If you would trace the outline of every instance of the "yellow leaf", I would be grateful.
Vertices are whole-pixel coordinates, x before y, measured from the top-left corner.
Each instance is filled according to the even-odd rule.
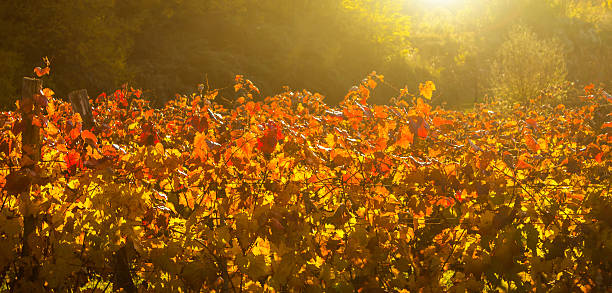
[[[55,113],[55,106],[53,102],[54,101],[49,101],[49,103],[47,105],[47,112],[49,116],[53,116]]]
[[[43,95],[47,97],[47,98],[51,98],[54,94],[54,91],[48,88],[46,88],[42,90]]]
[[[435,85],[432,81],[426,81],[425,84],[421,83],[419,85],[419,90],[421,95],[427,99],[431,99],[434,90],[435,91],[436,90]]]

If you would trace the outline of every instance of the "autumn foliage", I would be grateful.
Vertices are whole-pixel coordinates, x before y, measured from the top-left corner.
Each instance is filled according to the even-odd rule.
[[[2,290],[38,291],[136,290],[198,292],[300,291],[305,292],[459,291],[604,290],[612,281],[612,217],[610,145],[612,141],[611,98],[605,92],[589,87],[580,106],[548,105],[544,99],[507,106],[483,103],[466,112],[449,111],[426,104],[436,87],[430,81],[420,85],[420,95],[411,95],[404,89],[391,105],[370,105],[367,98],[383,77],[373,73],[351,91],[337,108],[324,104],[322,96],[305,91],[285,92],[256,103],[251,94],[259,89],[240,76],[235,88],[245,94],[228,108],[213,102],[215,91],[178,97],[157,110],[129,86],[91,99],[96,127],[84,130],[80,115],[73,113],[70,104],[46,92],[45,102],[33,121],[40,124],[41,160],[35,163],[21,148],[21,118],[18,112],[2,112],[0,148],[2,199],[0,227]]]

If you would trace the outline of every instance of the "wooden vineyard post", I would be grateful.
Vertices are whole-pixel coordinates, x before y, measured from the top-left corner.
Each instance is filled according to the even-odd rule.
[[[129,239],[114,255],[114,281],[113,279],[114,286],[114,290],[117,291],[122,290],[128,293],[139,292],[133,281],[129,263],[131,259],[129,255],[135,251],[133,247],[133,243]]]
[[[23,129],[22,134],[22,153],[29,158],[32,162],[26,162],[26,166],[32,165],[40,160],[40,129],[39,125],[34,125],[33,123],[35,112],[39,112],[37,108],[38,106],[37,100],[39,99],[46,98],[41,94],[42,86],[42,80],[33,78],[24,77],[22,84],[22,98],[19,103],[22,120]],[[23,161],[26,158],[22,158]]]
[[[83,122],[83,128],[89,130],[94,126],[93,117],[90,104],[89,103],[87,91],[85,88],[80,90],[76,90],[69,93],[68,96],[71,103],[72,107],[74,113],[79,113]]]
[[[22,131],[22,166],[26,169],[33,169],[35,165],[40,159],[40,126],[33,124],[35,112],[39,112],[37,108],[38,106],[37,100],[43,98],[41,91],[42,89],[42,80],[33,78],[24,77],[22,83],[22,98],[19,105],[22,119],[23,130]],[[24,256],[30,255],[31,251],[27,240],[29,236],[33,231],[35,227],[35,216],[32,214],[28,215],[24,215],[24,228],[22,252]],[[24,192],[23,197],[29,198],[29,190]],[[24,176],[29,176],[29,173],[24,173]]]
[[[22,149],[21,170],[17,171],[16,176],[23,178],[28,183],[20,193],[21,205],[25,205],[23,217],[23,232],[21,256],[24,260],[23,266],[19,268],[17,282],[24,278],[31,280],[35,280],[37,275],[38,267],[37,261],[33,256],[30,241],[31,236],[35,230],[37,223],[37,215],[31,211],[30,190],[30,185],[35,175],[34,170],[36,165],[40,160],[40,123],[35,123],[36,115],[41,113],[41,106],[46,98],[42,94],[42,80],[33,78],[24,77],[22,83],[22,95],[19,105],[19,109],[22,120]]]

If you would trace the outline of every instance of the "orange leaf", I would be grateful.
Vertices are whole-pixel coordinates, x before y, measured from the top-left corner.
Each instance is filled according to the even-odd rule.
[[[44,75],[49,74],[50,70],[50,69],[48,66],[43,69],[40,68],[42,67],[36,67],[34,70],[34,71],[38,77],[42,77]]]
[[[531,164],[527,163],[521,159],[519,159],[517,164],[516,167],[518,169],[530,169],[534,167]]]
[[[73,140],[79,137],[81,133],[81,131],[80,127],[76,127],[72,129],[69,134],[72,140]]]
[[[246,103],[245,108],[248,111],[249,115],[254,115],[261,110],[260,103],[255,103],[251,101],[250,101]]]
[[[59,132],[59,130],[52,122],[48,122],[46,129],[47,134],[51,136],[54,136],[58,134]]]
[[[579,201],[583,201],[584,199],[584,194],[574,193],[570,194],[569,193],[569,197],[573,199],[575,199]]]
[[[374,89],[377,85],[377,84],[374,80],[370,78],[370,79],[367,80],[368,86],[372,89]]]
[[[433,125],[437,127],[441,126],[442,125],[452,125],[454,121],[438,117],[434,117],[432,121]]]
[[[144,114],[145,119],[149,119],[153,116],[154,112],[154,109],[149,109],[151,110],[147,110]]]
[[[194,140],[194,145],[193,154],[194,156],[199,158],[203,161],[206,157],[206,152],[208,148],[206,140],[206,134],[201,132],[197,132],[195,137]]]
[[[527,119],[525,122],[530,126],[534,128],[537,127],[537,121],[533,119]]]
[[[412,132],[410,131],[408,127],[403,127],[400,131],[399,138],[396,142],[395,144],[403,148],[407,148],[412,144],[414,140],[414,136]]]
[[[74,113],[72,117],[71,116],[71,121],[76,125],[78,123],[82,123],[83,121],[79,113]]]
[[[39,127],[43,126],[42,125],[41,120],[39,118],[35,117],[32,120],[32,125]]]
[[[370,96],[370,90],[364,86],[360,84],[359,89],[359,93],[361,97],[360,102],[363,106],[364,105],[367,103],[367,100]]]
[[[342,177],[342,181],[347,184],[359,184],[359,181],[356,175],[357,174],[353,174],[345,173]]]
[[[601,129],[608,128],[608,127],[612,128],[612,122],[606,122],[608,123],[604,123],[601,127]]]
[[[98,141],[96,136],[90,131],[89,130],[85,130],[81,132],[81,137],[82,137],[84,141],[88,142],[90,145],[97,146]]]
[[[431,109],[431,106],[426,103],[420,98],[418,98],[417,101],[416,110],[424,115],[428,116]]]
[[[531,135],[527,134],[525,136],[525,142],[529,149],[533,152],[537,152],[540,148],[539,144],[536,141]]]
[[[109,145],[104,145],[102,148],[102,153],[106,156],[116,156],[118,155],[118,151],[113,146]]]
[[[386,109],[385,107],[376,105],[373,110],[374,110],[374,117],[382,119],[384,119],[388,117],[388,112],[387,114]]]

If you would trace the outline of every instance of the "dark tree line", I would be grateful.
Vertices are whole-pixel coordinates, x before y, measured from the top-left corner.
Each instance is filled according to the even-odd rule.
[[[329,102],[339,101],[350,87],[374,70],[385,75],[389,84],[395,87],[416,86],[421,80],[434,80],[438,87],[434,101],[460,105],[472,103],[486,94],[517,96],[512,90],[501,92],[496,89],[510,86],[502,76],[513,74],[504,70],[522,68],[511,62],[538,56],[529,49],[558,47],[558,53],[541,55],[555,59],[545,64],[561,63],[565,69],[561,79],[580,83],[593,82],[609,85],[612,78],[612,59],[612,15],[608,1],[536,0],[462,0],[450,7],[434,7],[421,0],[349,0],[267,0],[210,0],[54,1],[25,0],[0,2],[0,96],[4,107],[10,107],[18,94],[19,78],[32,74],[32,68],[41,64],[41,57],[48,56],[51,61],[52,73],[47,84],[61,96],[76,88],[86,88],[92,93],[111,90],[127,82],[132,86],[145,89],[145,94],[161,103],[175,93],[191,92],[199,84],[207,84],[213,88],[230,88],[235,74],[244,74],[259,86],[263,95],[275,94],[285,86],[295,89],[305,88],[325,94]],[[512,50],[510,55],[503,53],[518,26],[534,35],[513,42],[523,44],[523,50]],[[374,102],[383,102],[396,93],[392,86],[381,86],[374,94]],[[558,75],[533,86],[552,86],[559,81]],[[231,89],[221,93],[228,99],[234,98]],[[542,66],[523,70],[545,70]]]

